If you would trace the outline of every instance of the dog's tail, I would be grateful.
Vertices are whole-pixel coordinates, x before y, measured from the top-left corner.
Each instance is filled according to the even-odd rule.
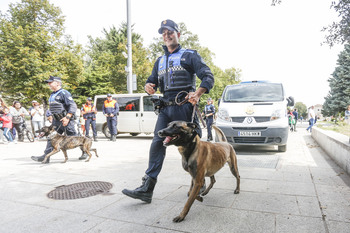
[[[212,125],[212,127],[215,131],[216,135],[216,137],[218,140],[218,142],[227,142],[227,141],[226,137],[221,129],[214,125]]]

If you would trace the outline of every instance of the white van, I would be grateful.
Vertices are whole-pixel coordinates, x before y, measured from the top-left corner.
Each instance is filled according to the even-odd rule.
[[[224,133],[227,138],[228,142],[234,145],[277,145],[280,152],[285,152],[288,137],[289,129],[287,113],[287,106],[294,106],[294,101],[292,97],[285,99],[283,85],[280,83],[273,83],[265,81],[249,81],[227,86],[224,91],[219,104],[218,113],[216,124]]]
[[[136,136],[141,133],[150,134],[154,132],[155,125],[157,120],[157,116],[154,111],[153,103],[151,100],[152,96],[145,93],[136,93],[134,94],[112,94],[112,98],[118,102],[119,106],[118,125],[117,123],[118,134],[125,133],[130,133],[132,136]],[[102,131],[108,139],[110,137],[110,133],[107,125],[106,118],[103,114],[102,110],[104,102],[108,95],[97,95],[94,99],[94,103],[97,109],[96,124],[97,131]],[[126,106],[133,103],[134,107],[131,108]]]

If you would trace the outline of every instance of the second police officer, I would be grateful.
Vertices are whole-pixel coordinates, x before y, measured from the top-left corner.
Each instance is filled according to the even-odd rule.
[[[81,113],[85,122],[85,129],[86,133],[85,136],[88,137],[89,137],[89,133],[90,127],[90,124],[93,132],[93,137],[94,141],[97,141],[96,121],[96,116],[97,112],[96,107],[92,103],[92,99],[93,98],[89,97],[86,102],[82,107],[81,109]]]
[[[207,104],[206,104],[203,112],[206,120],[207,130],[207,141],[211,141],[213,140],[212,133],[212,125],[214,121],[215,110],[215,106],[211,103],[213,103],[211,98],[208,98],[207,100]]]
[[[49,100],[49,105],[50,111],[53,117],[52,125],[53,125],[56,131],[60,134],[65,134],[68,136],[76,136],[76,133],[74,125],[74,115],[77,109],[77,106],[72,97],[70,93],[66,90],[62,88],[62,82],[60,77],[49,76],[51,77],[46,81],[53,92],[51,94]],[[32,156],[31,158],[35,161],[42,162],[47,154],[54,150],[50,139],[48,139],[46,148],[44,152],[44,155],[40,156]],[[48,157],[47,164],[51,160]],[[85,154],[81,156],[86,156]]]
[[[107,98],[104,102],[103,107],[103,113],[106,117],[107,121],[107,125],[111,135],[110,141],[116,141],[117,129],[117,117],[119,110],[119,106],[116,100],[113,99],[111,94],[107,94]]]

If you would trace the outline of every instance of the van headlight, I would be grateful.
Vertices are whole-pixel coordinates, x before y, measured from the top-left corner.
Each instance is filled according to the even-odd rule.
[[[271,121],[280,119],[284,117],[285,117],[285,110],[277,109],[279,110],[275,110],[272,114],[270,119]]]
[[[225,109],[220,109],[218,113],[218,117],[222,120],[230,122],[233,120],[229,117],[228,111]]]

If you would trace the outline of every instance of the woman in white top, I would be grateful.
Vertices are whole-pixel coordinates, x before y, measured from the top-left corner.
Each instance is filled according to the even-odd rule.
[[[38,135],[38,133],[36,131],[42,128],[44,119],[44,112],[42,108],[41,108],[39,103],[35,103],[30,113],[32,117],[32,122],[34,129],[35,135],[36,138]]]

